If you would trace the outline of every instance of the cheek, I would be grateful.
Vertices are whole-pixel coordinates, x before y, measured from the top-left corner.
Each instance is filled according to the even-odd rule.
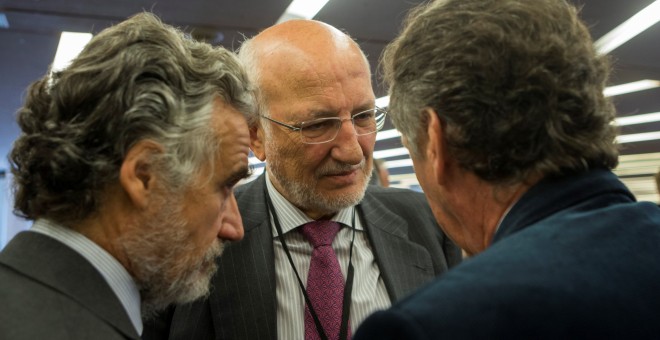
[[[363,151],[364,154],[370,157],[371,157],[372,154],[375,147],[376,138],[377,134],[371,134],[369,135],[359,136],[358,141],[360,146]]]
[[[302,156],[300,160],[301,164],[309,164],[318,166],[320,164],[326,159],[330,157],[331,151],[330,142],[325,144],[310,145],[305,149],[301,151]]]
[[[283,147],[272,146],[276,154],[277,159],[274,163],[288,173],[290,178],[305,178],[313,175],[318,167],[322,165],[325,160],[330,156],[330,142],[326,144],[302,145],[298,146],[286,145]]]
[[[276,163],[286,165],[287,167],[291,167],[306,161],[307,155],[307,149],[297,145],[293,141],[280,138],[278,140],[274,140],[266,144],[265,148],[266,152],[266,161],[271,161],[271,163]]]
[[[200,204],[199,208],[192,212],[193,216],[188,216],[195,222],[190,224],[195,229],[191,231],[197,235],[198,242],[205,244],[212,242],[215,238],[221,225],[222,205],[223,200],[216,195],[211,195],[204,204],[196,203]]]

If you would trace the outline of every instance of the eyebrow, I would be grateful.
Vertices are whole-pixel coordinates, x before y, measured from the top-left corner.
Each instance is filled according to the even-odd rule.
[[[320,111],[312,111],[307,115],[311,118],[307,119],[303,119],[302,121],[308,121],[320,118],[335,117],[337,116],[336,112],[326,111],[318,110]],[[373,103],[369,103],[358,107],[351,112],[350,115],[377,108],[377,106]]]
[[[310,118],[308,119],[303,119],[303,121],[307,121],[316,119],[321,118],[333,117],[336,116],[336,112],[316,110],[312,111],[306,115]]]
[[[251,168],[247,165],[234,172],[226,179],[225,183],[236,183],[243,179],[247,178],[251,176],[253,172]]]

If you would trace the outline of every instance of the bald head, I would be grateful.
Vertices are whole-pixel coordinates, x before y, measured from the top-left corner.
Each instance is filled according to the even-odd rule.
[[[258,86],[262,103],[286,91],[297,88],[302,89],[321,86],[330,82],[340,82],[350,78],[361,77],[370,79],[371,75],[368,61],[356,42],[347,35],[334,27],[318,21],[310,20],[292,20],[268,28],[251,39],[244,42],[239,52],[239,57],[246,67],[252,81]],[[300,96],[311,95],[303,91]]]
[[[318,21],[310,20],[292,20],[268,28],[244,43],[240,50],[241,54],[250,54],[256,58],[266,57],[280,61],[281,58],[307,56],[312,57],[329,58],[335,56],[335,52],[343,52],[362,58],[368,71],[368,63],[359,47],[349,36],[332,26]]]

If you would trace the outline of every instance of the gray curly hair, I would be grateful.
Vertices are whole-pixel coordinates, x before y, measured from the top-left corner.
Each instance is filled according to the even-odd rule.
[[[149,139],[164,146],[165,152],[157,159],[170,187],[175,190],[184,186],[203,164],[212,163],[217,146],[216,138],[209,124],[215,98],[220,98],[245,114],[254,110],[253,95],[245,73],[233,53],[191,39],[175,28],[164,24],[151,13],[141,13],[96,35],[68,68],[44,77],[30,86],[24,105],[18,112],[18,123],[22,131],[10,154],[11,170],[14,176],[15,212],[29,219],[45,217],[62,223],[81,220],[98,209],[103,189],[118,179],[119,169],[128,150],[139,140]]]
[[[386,81],[390,86],[390,114],[394,124],[407,139],[413,155],[420,157],[419,146],[426,136],[424,108],[433,108],[440,118],[449,152],[464,169],[471,171],[487,182],[503,184],[519,182],[531,174],[556,175],[599,167],[614,168],[618,161],[618,151],[615,143],[616,129],[610,124],[615,116],[613,104],[602,94],[609,72],[608,59],[595,51],[588,30],[578,17],[576,9],[563,0],[440,0],[419,7],[409,15],[401,35],[386,48],[381,61]]]

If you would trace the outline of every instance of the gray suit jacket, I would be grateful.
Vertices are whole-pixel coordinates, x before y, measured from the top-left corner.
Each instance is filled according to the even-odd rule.
[[[219,270],[212,282],[213,286],[210,298],[171,309],[160,318],[145,323],[144,339],[276,339],[276,287],[274,267],[273,235],[264,195],[265,179],[263,175],[256,180],[237,189],[236,195],[245,230],[245,236],[242,241],[229,245],[218,262]],[[359,215],[368,235],[387,290],[392,301],[397,301],[459,262],[461,258],[460,250],[439,229],[423,195],[407,190],[370,186],[358,208]]]
[[[140,339],[119,300],[101,275],[87,260],[64,244],[45,235],[29,231],[17,234],[0,254],[0,339],[20,340],[25,339]]]

